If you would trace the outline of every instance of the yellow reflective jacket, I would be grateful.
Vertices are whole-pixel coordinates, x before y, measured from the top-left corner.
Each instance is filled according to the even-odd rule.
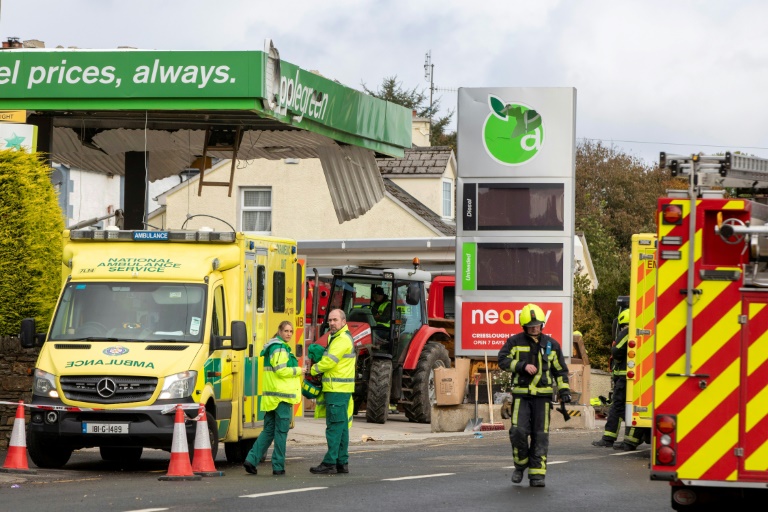
[[[347,326],[346,324],[338,331],[329,337],[328,345],[321,359],[311,367],[310,372],[312,376],[322,374],[322,392],[329,392],[353,393],[355,385],[355,371],[356,355],[352,337]]]
[[[302,397],[301,392],[301,386],[302,374],[297,361],[289,346],[278,336],[267,343],[262,351],[264,375],[262,383],[262,396],[260,408],[265,411],[275,410],[280,402],[286,402],[290,404],[300,403]]]

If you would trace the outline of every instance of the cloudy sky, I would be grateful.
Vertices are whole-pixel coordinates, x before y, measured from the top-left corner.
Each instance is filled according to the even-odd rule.
[[[431,52],[435,85],[445,111],[455,107],[458,87],[575,87],[577,91],[577,139],[597,139],[653,164],[661,151],[678,154],[742,151],[768,158],[768,30],[768,2],[757,0],[625,0],[388,0],[304,0],[273,2],[261,0],[0,0],[0,39],[15,38],[44,40],[46,47],[113,48],[124,46],[162,50],[262,50],[266,38],[272,39],[282,59],[355,88],[377,88],[385,77],[396,76],[404,88],[428,89],[424,68],[426,52]]]

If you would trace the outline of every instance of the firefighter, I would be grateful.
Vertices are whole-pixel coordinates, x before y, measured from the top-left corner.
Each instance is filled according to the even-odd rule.
[[[625,412],[626,396],[626,378],[627,344],[629,336],[629,309],[624,309],[618,316],[616,320],[619,329],[611,348],[611,367],[613,386],[612,400],[601,439],[592,442],[592,446],[605,447],[612,447],[617,439],[623,416]]]
[[[346,315],[341,309],[334,309],[327,316],[330,334],[326,350],[321,359],[309,369],[312,376],[322,373],[322,393],[324,398],[326,413],[326,431],[327,451],[320,465],[309,468],[313,474],[325,474],[348,473],[349,421],[349,411],[355,384],[355,372],[356,354],[352,337],[346,324]]]
[[[545,487],[546,464],[549,440],[550,415],[553,395],[556,387],[562,403],[569,403],[571,399],[567,368],[560,345],[555,339],[542,333],[545,315],[542,309],[534,304],[527,304],[520,312],[520,324],[524,331],[508,338],[498,354],[499,368],[512,373],[512,421],[509,433],[515,468],[512,475],[512,483],[520,483],[527,467],[530,487]]]
[[[272,463],[273,475],[280,476],[285,474],[285,456],[287,436],[293,415],[293,405],[301,402],[301,371],[288,343],[292,338],[294,329],[290,321],[284,321],[279,324],[277,333],[264,347],[261,353],[264,368],[263,381],[263,395],[259,406],[265,411],[263,432],[259,436],[249,452],[243,465],[247,473],[257,475],[257,466],[274,440]]]

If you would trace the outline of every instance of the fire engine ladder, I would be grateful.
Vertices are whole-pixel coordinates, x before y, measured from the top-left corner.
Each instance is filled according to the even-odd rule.
[[[243,134],[241,128],[237,127],[234,132],[223,132],[218,130],[214,130],[209,127],[206,131],[201,167],[199,175],[198,196],[201,196],[203,186],[223,186],[228,187],[228,197],[231,197],[235,170],[237,161],[237,156],[241,139]],[[230,177],[228,182],[220,181],[204,181],[206,157],[209,150],[222,151],[232,151]],[[223,133],[223,138],[219,135]]]
[[[702,190],[712,185],[740,188],[754,188],[759,185],[768,186],[768,159],[758,157],[735,154],[727,152],[723,155],[705,155],[701,154],[683,155],[670,155],[660,152],[660,169],[669,168],[673,177],[680,175],[689,177],[688,194],[690,201],[689,241],[687,283],[687,316],[685,341],[686,349],[685,374],[668,374],[672,376],[703,378],[708,375],[691,374],[691,360],[693,333],[693,308],[695,291],[695,253],[693,246],[696,230],[696,208],[697,198],[702,195]],[[768,224],[760,226],[747,226],[739,221],[734,222],[725,222],[716,228],[716,233],[727,239],[734,235],[768,234]]]

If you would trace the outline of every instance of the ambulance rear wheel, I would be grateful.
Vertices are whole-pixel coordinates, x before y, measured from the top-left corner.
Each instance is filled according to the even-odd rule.
[[[392,359],[374,359],[371,366],[366,405],[366,421],[370,423],[377,423],[382,424],[386,422],[388,416],[392,374]]]
[[[231,463],[242,464],[256,440],[255,438],[251,439],[245,439],[235,442],[225,443],[225,450],[226,460]]]
[[[27,436],[27,448],[31,461],[39,468],[54,469],[63,467],[69,460],[73,451],[72,448],[59,445],[54,439],[47,443],[43,443],[41,437],[33,433],[29,432]]]
[[[134,462],[140,460],[142,455],[143,449],[141,446],[135,447],[124,447],[103,446],[99,448],[102,460],[109,461],[126,462],[124,463]]]

